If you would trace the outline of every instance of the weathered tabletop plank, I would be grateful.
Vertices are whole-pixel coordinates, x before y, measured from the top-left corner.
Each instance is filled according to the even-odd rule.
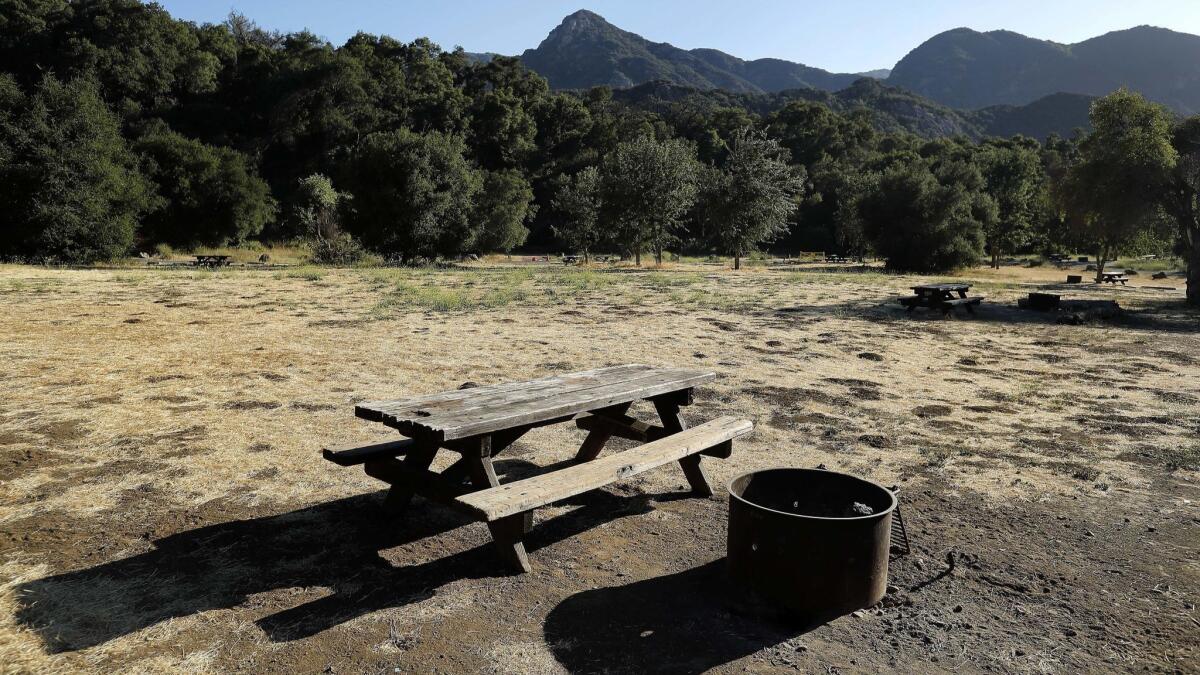
[[[510,396],[515,398],[527,391],[530,395],[556,386],[562,391],[618,381],[628,376],[653,370],[651,366],[639,364],[629,364],[564,375],[551,376],[534,380],[488,385],[467,389],[446,391],[404,399],[369,401],[355,406],[356,416],[374,421],[382,421],[385,415],[398,419],[428,416],[441,411],[455,411],[505,399]]]
[[[687,390],[715,377],[711,371],[633,365],[543,379],[527,383],[520,387],[500,385],[450,392],[451,397],[422,397],[391,402],[374,402],[360,405],[356,410],[359,416],[383,422],[409,436],[419,436],[441,442],[475,436],[526,425],[534,425],[605,407]]]
[[[918,285],[911,288],[919,294],[923,292],[942,292],[946,293],[953,292],[964,292],[970,289],[970,284],[952,283],[940,283],[938,284],[932,284]]]

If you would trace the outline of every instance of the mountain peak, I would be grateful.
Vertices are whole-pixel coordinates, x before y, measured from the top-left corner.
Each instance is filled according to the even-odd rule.
[[[600,15],[586,9],[581,9],[563,18],[552,34],[561,31],[574,33],[579,32],[593,31],[599,29],[611,29],[615,27]]]
[[[581,89],[601,85],[619,88],[660,80],[701,89],[723,89],[734,92],[755,93],[805,87],[834,91],[849,85],[856,76],[836,74],[777,59],[744,60],[713,49],[684,50],[662,42],[654,42],[613,25],[599,15],[588,10],[579,10],[565,17],[537,48],[525,51],[520,58],[526,65],[546,78],[554,89]]]

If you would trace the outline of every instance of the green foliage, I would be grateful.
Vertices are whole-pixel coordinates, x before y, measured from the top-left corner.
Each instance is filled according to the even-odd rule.
[[[356,239],[341,228],[341,212],[350,202],[351,196],[337,191],[328,177],[320,174],[315,174],[300,180],[297,192],[294,218],[309,239],[312,261],[319,264],[342,265],[352,265],[360,262],[368,257],[368,253]]]
[[[88,75],[98,78],[109,99],[123,114],[134,115],[172,105],[185,96],[215,91],[220,62],[214,55],[200,49],[199,39],[190,25],[174,20],[160,5],[143,3],[138,0],[89,0],[82,2],[72,2],[61,14],[61,21],[51,27],[53,50],[51,61],[62,73],[72,76]]]
[[[1160,222],[1158,205],[1153,198],[1166,182],[1178,159],[1178,154],[1171,144],[1171,116],[1164,108],[1148,102],[1138,94],[1122,90],[1096,101],[1092,108],[1091,119],[1094,130],[1080,145],[1081,159],[1067,171],[1058,189],[1058,196],[1069,216],[1069,221],[1081,239],[1091,245],[1099,258],[1097,277],[1103,272],[1104,264],[1121,253],[1143,233]]]
[[[763,133],[743,129],[734,136],[724,166],[712,174],[705,192],[705,215],[709,229],[721,251],[734,257],[736,269],[740,269],[740,259],[760,244],[773,241],[788,231],[788,221],[798,208],[797,200],[804,190],[804,168],[789,166],[787,152],[778,141],[769,138]]]
[[[582,252],[586,262],[590,260],[590,254],[604,240],[605,232],[600,226],[601,198],[601,177],[597,167],[586,167],[570,181],[563,176],[563,185],[554,200],[552,207],[561,214],[561,219],[554,227],[554,233],[567,247],[570,252]]]
[[[1060,94],[1026,106],[960,112],[896,87],[779,62],[745,62],[711,50],[685,51],[646,42],[585,11],[571,16],[544,45],[520,58],[495,57],[484,63],[421,38],[408,43],[360,32],[338,47],[309,32],[268,32],[236,12],[220,25],[198,25],[172,19],[159,5],[135,0],[8,0],[0,14],[0,72],[0,153],[0,206],[12,215],[0,236],[0,255],[92,260],[119,255],[131,245],[219,245],[256,235],[267,240],[305,239],[316,260],[347,264],[371,252],[407,261],[526,246],[541,251],[563,246],[586,254],[609,243],[634,256],[671,247],[702,255],[718,250],[740,256],[768,243],[777,250],[878,251],[896,268],[933,269],[973,262],[982,229],[993,254],[1094,246],[1098,218],[1087,195],[1124,194],[1146,212],[1124,248],[1166,245],[1157,211],[1169,212],[1192,251],[1200,289],[1200,254],[1194,174],[1185,160],[1141,174],[1145,184],[1115,183],[1065,200],[1072,190],[1045,190],[1048,181],[1061,188],[1093,167],[1119,165],[1115,130],[1081,148],[1079,139],[979,141],[988,134],[1029,128],[1066,134],[1080,124],[1084,97]],[[619,86],[664,76],[697,88],[654,81],[615,92],[607,86],[553,93],[532,64],[559,87],[567,80]],[[1107,115],[1106,129],[1143,124],[1136,105]],[[1172,140],[1184,158],[1200,143],[1181,124]],[[42,85],[45,71],[72,78],[67,85]],[[274,203],[284,204],[284,218],[274,218]]]
[[[135,143],[134,150],[142,155],[145,174],[157,184],[159,194],[164,198],[159,207],[147,214],[142,222],[141,236],[145,239],[187,248],[199,246],[223,246],[257,236],[276,215],[276,206],[266,183],[256,176],[244,155],[228,148],[213,147],[173,132],[160,125],[151,129]]]
[[[512,169],[486,172],[483,179],[483,186],[475,204],[474,231],[463,249],[482,252],[493,251],[509,252],[524,243],[529,233],[525,224],[536,212],[537,206],[533,204],[534,197],[532,189],[519,172]]]
[[[988,221],[985,228],[986,247],[994,266],[998,267],[1000,255],[1020,250],[1032,239],[1032,226],[1038,210],[1045,181],[1036,142],[1018,138],[1012,141],[995,141],[985,144],[981,149],[980,162],[987,194],[996,203],[997,217]]]
[[[369,247],[385,255],[407,261],[417,258],[432,259],[457,254],[471,238],[475,201],[482,188],[483,180],[480,171],[471,166],[463,155],[466,147],[461,138],[436,132],[421,134],[402,129],[394,132],[380,132],[366,137],[347,163],[343,184],[355,197],[346,219],[346,228]]]
[[[663,249],[678,241],[684,217],[694,204],[698,193],[698,180],[701,167],[691,146],[679,139],[660,140],[644,135],[619,144],[603,165],[602,195],[603,217],[621,247],[635,256],[639,263],[642,250],[654,251],[657,262],[661,265]]]
[[[111,259],[125,253],[132,243],[138,217],[154,202],[152,188],[138,171],[136,160],[121,135],[117,118],[101,99],[96,83],[82,79],[63,83],[48,76],[26,96],[11,78],[0,74],[0,209],[6,214],[7,226],[0,234],[0,251],[9,255],[74,262],[91,262]]]
[[[1187,295],[1189,304],[1200,305],[1200,114],[1181,121],[1172,129],[1172,144],[1179,158],[1161,189],[1160,200],[1164,210],[1176,223],[1181,247],[1185,250],[1188,262]]]
[[[889,269],[920,272],[944,272],[976,263],[982,252],[983,236],[973,195],[960,184],[943,184],[926,165],[916,164],[889,169],[880,177],[878,189],[862,198],[859,208],[866,233],[873,241],[876,252],[887,258]]]

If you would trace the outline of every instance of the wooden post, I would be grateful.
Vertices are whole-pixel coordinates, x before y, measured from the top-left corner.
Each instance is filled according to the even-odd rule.
[[[701,455],[691,455],[678,461],[692,490],[693,494],[704,497],[711,496],[713,491],[701,465]],[[653,400],[656,410],[668,435],[685,430],[687,426],[680,413],[680,407],[676,400],[660,398]]]
[[[582,463],[590,461],[596,458],[612,435],[609,431],[602,429],[597,429],[589,432],[574,459],[575,463]],[[631,402],[593,412],[592,414],[605,416],[618,417],[625,414],[631,406]]]
[[[405,458],[402,464],[407,468],[416,471],[423,471],[428,469],[438,450],[438,445],[422,441],[418,441]],[[411,485],[403,484],[401,485],[393,485],[389,490],[384,502],[384,508],[390,513],[397,516],[403,515],[410,503],[414,493]]]
[[[488,523],[488,527],[503,558],[513,571],[527,573],[531,571],[531,566],[523,542],[524,537],[531,527],[532,519],[532,510],[521,513]]]
[[[530,529],[532,522],[532,512],[527,512],[487,523],[500,554],[514,571],[529,572],[531,569],[523,542],[524,536]],[[494,470],[491,459],[492,451],[492,438],[489,434],[472,440],[473,448],[463,447],[463,458],[467,463],[473,484],[479,491],[498,486],[499,482]]]

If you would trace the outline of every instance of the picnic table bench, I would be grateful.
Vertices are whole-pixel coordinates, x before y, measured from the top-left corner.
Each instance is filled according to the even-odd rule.
[[[1101,283],[1110,283],[1114,284],[1119,283],[1125,286],[1129,278],[1124,271],[1106,271],[1101,274]]]
[[[195,265],[199,266],[216,267],[227,266],[231,264],[231,256],[225,255],[195,255]]]
[[[328,447],[322,451],[324,458],[343,467],[362,465],[366,473],[391,485],[384,504],[395,513],[402,513],[415,494],[459,509],[479,521],[486,522],[503,558],[513,569],[528,572],[530,567],[523,540],[532,523],[532,512],[537,508],[673,462],[678,462],[694,494],[707,497],[713,493],[701,464],[701,456],[729,457],[734,439],[752,431],[752,423],[726,416],[689,429],[679,410],[692,403],[694,387],[715,377],[710,371],[630,364],[521,382],[475,387],[404,399],[365,402],[355,407],[356,416],[392,427],[408,438],[343,447]],[[501,486],[493,464],[494,458],[533,428],[572,421],[588,433],[569,466]],[[639,421],[626,413],[640,400],[652,401],[661,425]],[[642,442],[634,449],[599,458],[606,443],[614,436]],[[435,456],[441,449],[459,454],[458,459],[440,473],[429,470]]]
[[[912,287],[915,295],[899,298],[899,302],[906,307],[906,311],[911,312],[918,307],[926,307],[932,309],[940,309],[944,314],[948,314],[960,306],[965,307],[969,313],[974,313],[974,307],[982,302],[984,296],[967,297],[967,292],[970,288],[970,284],[948,283],[919,285]]]

